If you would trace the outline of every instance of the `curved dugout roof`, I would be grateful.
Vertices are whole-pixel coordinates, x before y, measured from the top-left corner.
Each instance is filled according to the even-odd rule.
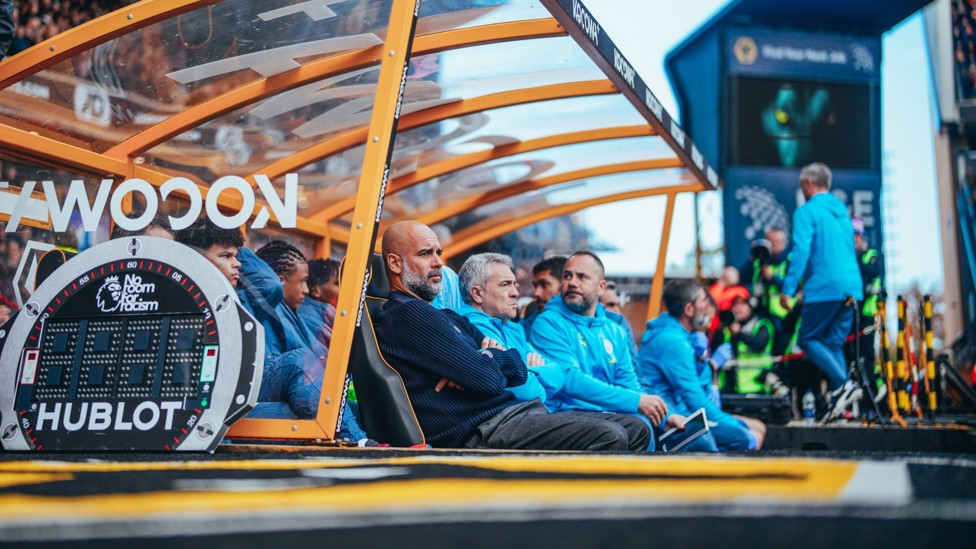
[[[359,181],[392,3],[380,0],[182,1],[145,0],[62,34],[0,64],[0,145],[5,153],[65,169],[73,175],[138,177],[158,186],[172,177],[188,177],[204,191],[221,176],[264,174],[275,183],[292,171],[301,174],[297,229],[315,238],[346,240]],[[616,70],[610,77],[587,54],[573,40],[595,47],[557,1],[544,6],[533,0],[428,0],[421,5],[384,206],[383,225],[407,217],[438,223],[488,203],[531,191],[546,201],[538,191],[590,187],[580,202],[592,200],[599,187],[609,199],[643,180],[648,196],[677,185],[698,183],[698,189],[711,188],[707,164],[691,165],[692,147],[679,147],[669,115],[635,107],[617,86],[630,87]],[[575,3],[584,25],[596,25],[582,6]],[[554,207],[572,201],[571,193],[563,192]],[[227,207],[240,207],[233,198],[225,198]]]
[[[417,0],[143,0],[56,36],[0,63],[0,160],[49,180],[63,193],[72,179],[142,179],[157,187],[175,177],[188,178],[204,195],[223,176],[243,176],[256,192],[255,217],[266,203],[254,176],[263,174],[279,189],[289,173],[298,173],[296,229],[317,243],[316,251],[326,256],[332,243],[348,246],[349,255],[370,250],[387,224],[406,218],[444,224],[454,232],[447,254],[454,254],[521,227],[595,205],[647,196],[668,195],[664,247],[676,193],[714,189],[718,182],[715,173],[579,0],[425,0],[416,12]],[[343,380],[353,329],[338,319],[324,387],[327,395]],[[13,200],[0,201],[0,222],[14,213],[24,225],[49,226],[45,211],[12,211]],[[349,263],[343,279],[364,280],[367,254]],[[241,194],[223,192],[218,204],[233,211],[247,204]],[[340,296],[339,311],[355,310],[358,293],[351,288]],[[322,406],[318,426],[336,423],[337,406]],[[299,427],[294,436],[333,436],[327,428]],[[9,181],[2,193],[18,194],[23,181]],[[663,252],[657,270],[663,275]]]

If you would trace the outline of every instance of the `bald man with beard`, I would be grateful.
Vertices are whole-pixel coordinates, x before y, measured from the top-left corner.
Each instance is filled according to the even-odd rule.
[[[433,447],[605,451],[632,451],[646,447],[647,439],[632,441],[623,426],[601,420],[586,420],[562,414],[551,414],[539,400],[520,402],[506,389],[524,384],[527,376],[526,366],[517,350],[505,348],[484,335],[465,318],[452,311],[435,309],[430,303],[439,292],[442,278],[441,246],[435,233],[427,226],[415,221],[404,221],[390,226],[383,235],[382,251],[391,289],[389,300],[374,321],[379,346],[385,358],[402,378],[415,413],[427,440]]]

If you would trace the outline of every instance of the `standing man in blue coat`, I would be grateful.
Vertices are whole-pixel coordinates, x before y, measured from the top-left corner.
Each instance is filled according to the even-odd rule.
[[[799,183],[806,201],[793,215],[793,252],[780,300],[784,308],[789,308],[791,299],[796,295],[803,279],[803,306],[797,342],[814,364],[826,375],[830,389],[835,390],[844,385],[847,373],[843,350],[843,344],[851,328],[855,312],[848,302],[851,297],[861,302],[863,295],[860,272],[852,236],[852,227],[846,206],[829,192],[832,180],[831,170],[821,162],[804,166],[800,174]]]
[[[556,410],[585,410],[631,414],[646,420],[652,426],[662,429],[684,423],[684,417],[675,414],[669,415],[665,402],[658,396],[642,392],[634,367],[634,361],[626,334],[619,324],[608,318],[599,300],[606,287],[604,268],[599,258],[591,252],[581,251],[573,254],[564,265],[561,295],[554,297],[535,321],[530,337],[531,342],[545,358],[563,367],[566,379],[564,389],[552,399]]]

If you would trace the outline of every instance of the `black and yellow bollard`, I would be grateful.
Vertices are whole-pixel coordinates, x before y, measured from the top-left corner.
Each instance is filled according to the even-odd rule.
[[[930,296],[923,296],[922,314],[924,331],[925,351],[925,387],[927,392],[929,413],[934,413],[937,408],[937,393],[935,381],[936,375],[936,364],[934,359],[932,321],[932,305]]]
[[[905,354],[906,341],[905,340],[905,330],[906,310],[904,296],[897,296],[897,331],[896,358],[897,397],[898,407],[902,410],[909,411],[911,407],[908,393],[909,383],[909,372]]]
[[[890,348],[890,337],[887,331],[886,320],[886,304],[885,300],[879,300],[876,320],[877,332],[880,339],[880,350],[881,356],[879,362],[882,366],[882,373],[886,385],[887,395],[887,402],[891,419],[903,427],[908,426],[899,411],[896,396],[895,388],[898,384],[895,376],[895,372],[891,357]]]

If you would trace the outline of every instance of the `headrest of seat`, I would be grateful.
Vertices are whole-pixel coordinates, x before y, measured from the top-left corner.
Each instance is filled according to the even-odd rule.
[[[369,283],[367,289],[367,295],[373,297],[381,298],[385,299],[389,297],[390,291],[390,284],[385,265],[385,262],[382,254],[374,253],[371,257],[369,265],[370,277]]]
[[[367,296],[385,299],[389,297],[390,290],[390,286],[382,254],[373,253],[370,259],[367,276],[369,277],[369,282],[367,288]],[[345,264],[346,258],[344,257],[340,263],[340,281]]]

